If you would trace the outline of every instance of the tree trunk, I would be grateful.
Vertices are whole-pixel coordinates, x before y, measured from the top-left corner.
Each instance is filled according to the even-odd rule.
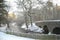
[[[1,28],[1,24],[0,22],[0,26]]]
[[[32,17],[30,13],[30,17],[31,27],[32,25]]]
[[[28,21],[27,23],[28,19],[27,21],[27,15],[25,13],[25,21],[27,29],[28,27]]]
[[[28,34],[28,23],[27,14],[25,14],[25,24],[27,28],[26,34],[27,32]]]
[[[10,28],[9,23],[7,20],[7,28]]]
[[[9,23],[7,23],[7,27],[10,28],[9,25]]]

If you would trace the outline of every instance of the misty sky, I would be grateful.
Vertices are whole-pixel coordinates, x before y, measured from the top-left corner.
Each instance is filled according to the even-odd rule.
[[[10,12],[11,10],[12,12],[18,10],[16,7],[17,7],[17,4],[14,2],[17,0],[5,0],[9,2],[6,3],[11,6]],[[54,1],[50,0],[54,3],[55,6],[56,2],[59,6],[60,4],[60,0],[52,0]],[[47,0],[43,0],[43,2],[47,2]]]

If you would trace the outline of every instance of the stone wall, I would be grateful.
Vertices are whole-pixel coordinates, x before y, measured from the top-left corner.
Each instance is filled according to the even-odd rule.
[[[36,23],[36,25],[44,27],[42,26],[47,25],[48,28],[51,33],[55,27],[60,27],[60,22],[59,21],[57,22],[44,22]]]

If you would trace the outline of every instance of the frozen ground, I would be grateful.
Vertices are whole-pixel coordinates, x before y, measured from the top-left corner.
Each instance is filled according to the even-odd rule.
[[[6,34],[7,33],[0,32],[0,40],[36,40],[31,38],[20,37],[12,35]]]
[[[6,32],[7,25],[6,27],[5,25],[2,27],[0,27],[0,31],[5,32]]]
[[[32,23],[32,27],[30,23],[28,26],[28,30],[35,32],[43,33],[42,32],[44,31],[43,28],[38,27],[35,23]],[[22,28],[26,30],[27,30],[27,28],[25,24],[24,24],[20,27]]]

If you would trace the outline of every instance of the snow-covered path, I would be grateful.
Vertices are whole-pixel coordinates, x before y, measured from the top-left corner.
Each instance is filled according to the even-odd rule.
[[[36,40],[31,38],[20,37],[12,35],[6,34],[7,33],[0,32],[0,40]]]

